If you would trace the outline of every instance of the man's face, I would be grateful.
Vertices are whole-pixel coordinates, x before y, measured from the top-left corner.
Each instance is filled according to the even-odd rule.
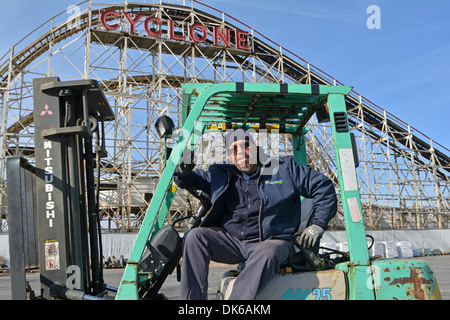
[[[247,140],[239,140],[234,142],[230,145],[228,149],[228,153],[229,157],[234,165],[241,171],[245,173],[252,172],[256,167],[257,162],[256,153],[256,146],[252,143]]]

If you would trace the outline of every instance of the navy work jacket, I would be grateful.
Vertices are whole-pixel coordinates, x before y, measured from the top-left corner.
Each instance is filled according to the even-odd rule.
[[[312,222],[326,230],[329,222],[335,215],[337,210],[337,198],[333,183],[329,178],[307,166],[297,163],[293,156],[277,158],[277,168],[270,174],[265,174],[264,168],[269,162],[262,164],[261,174],[258,178],[257,186],[261,202],[259,213],[259,240],[263,241],[270,238],[276,238],[290,240],[299,227],[301,219],[301,196],[314,199],[315,212]],[[175,183],[181,188],[188,188],[201,190],[209,194],[212,206],[205,216],[201,226],[219,226],[226,212],[223,194],[230,185],[233,164],[212,164],[208,170],[195,170],[183,176],[175,177]],[[269,165],[274,165],[272,160]]]

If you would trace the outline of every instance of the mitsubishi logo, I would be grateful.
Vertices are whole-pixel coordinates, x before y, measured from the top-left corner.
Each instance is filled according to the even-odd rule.
[[[41,116],[46,114],[47,112],[49,115],[53,115],[53,113],[50,109],[49,111],[49,106],[46,104],[44,108],[45,110],[40,113]]]

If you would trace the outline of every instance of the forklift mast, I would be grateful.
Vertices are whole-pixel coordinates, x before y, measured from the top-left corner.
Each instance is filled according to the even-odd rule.
[[[35,266],[39,265],[41,284],[40,299],[66,298],[67,290],[74,290],[82,294],[99,295],[104,289],[102,270],[101,239],[99,232],[98,203],[96,196],[94,172],[95,161],[106,155],[102,130],[104,121],[114,120],[114,114],[97,82],[93,80],[61,81],[56,77],[33,79],[34,101],[35,161],[34,167],[23,158],[17,157],[7,158],[8,200],[10,248],[12,271],[12,299],[26,299],[24,264],[29,260],[23,258],[33,252]]]
[[[268,132],[275,130],[280,133],[291,134],[293,139],[294,155],[297,162],[306,164],[305,135],[308,129],[305,125],[316,112],[321,119],[330,118],[337,164],[340,188],[352,269],[349,289],[354,298],[367,299],[375,299],[374,290],[358,290],[371,280],[371,272],[367,272],[370,265],[355,165],[356,155],[352,146],[352,140],[348,124],[345,97],[351,91],[351,87],[322,85],[247,83],[189,83],[183,84],[182,117],[182,126],[180,135],[171,152],[143,222],[116,295],[116,299],[139,299],[138,292],[139,284],[150,276],[140,273],[138,266],[146,245],[163,226],[172,200],[176,191],[176,186],[173,182],[173,175],[178,164],[184,155],[184,150],[193,150],[202,134],[209,130],[224,131],[237,127],[251,128],[257,131],[264,129]],[[170,134],[172,130],[166,130],[162,135]]]

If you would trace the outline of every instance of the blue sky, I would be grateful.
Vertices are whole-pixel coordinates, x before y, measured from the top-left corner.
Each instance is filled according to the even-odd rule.
[[[450,148],[450,28],[450,1],[442,0],[340,0],[257,0],[253,1],[231,0],[203,0],[204,3],[225,12],[248,25],[334,77],[341,82],[354,88],[357,92],[450,150]],[[48,18],[80,2],[76,0],[0,0],[4,14],[0,20],[0,57],[11,46]],[[381,29],[369,29],[366,23],[371,14],[366,11],[371,4],[380,7]],[[114,1],[101,1],[118,3]]]

